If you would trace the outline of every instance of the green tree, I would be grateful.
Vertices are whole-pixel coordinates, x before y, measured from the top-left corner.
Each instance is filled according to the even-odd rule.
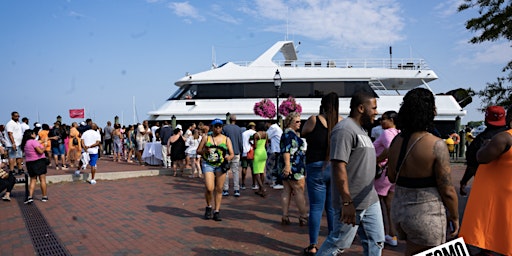
[[[487,41],[496,41],[500,39],[505,39],[512,42],[512,0],[465,0],[458,8],[459,12],[472,8],[478,8],[480,17],[472,18],[466,22],[466,29],[479,34],[470,39],[470,43],[475,44],[481,43]],[[486,87],[476,93],[482,101],[482,110],[489,105],[494,105],[509,106],[512,102],[512,87],[504,84],[512,82],[512,60],[502,69],[503,72],[510,71],[506,77],[498,77],[496,82],[488,83]]]
[[[497,78],[497,81],[492,83],[487,83],[487,85],[484,89],[479,91],[477,94],[482,100],[482,104],[485,106],[493,105],[497,105],[502,106],[506,108],[512,104],[512,87],[505,84],[505,78]],[[485,107],[480,110],[485,111]]]

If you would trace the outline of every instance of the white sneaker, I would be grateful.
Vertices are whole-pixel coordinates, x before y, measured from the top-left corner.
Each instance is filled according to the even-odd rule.
[[[252,190],[258,190],[259,188],[259,186],[258,185],[254,185],[253,187],[252,185]]]
[[[90,184],[92,185],[96,184],[96,182],[93,178],[91,181],[90,179]]]
[[[284,189],[284,186],[279,184],[277,184],[273,186],[273,189],[279,190]]]
[[[76,175],[74,176],[80,176],[80,172],[81,174],[80,170],[76,170],[74,174]]]
[[[385,235],[385,243],[389,245],[394,247],[398,246],[397,237],[395,236],[391,237],[393,236]]]

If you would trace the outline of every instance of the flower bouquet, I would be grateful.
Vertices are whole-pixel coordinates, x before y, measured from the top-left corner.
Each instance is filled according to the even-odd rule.
[[[259,102],[256,102],[254,106],[254,113],[259,116],[270,119],[275,117],[276,115],[276,108],[274,104],[271,100],[267,99],[264,99]]]
[[[283,101],[279,107],[279,114],[280,114],[286,117],[289,113],[296,112],[300,114],[302,112],[302,108],[300,104],[296,102],[295,97],[294,99],[291,95],[289,98],[284,101]]]

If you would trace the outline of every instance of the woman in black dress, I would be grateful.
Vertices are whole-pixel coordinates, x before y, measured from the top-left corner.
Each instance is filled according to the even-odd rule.
[[[169,139],[167,144],[168,150],[167,152],[170,152],[171,159],[172,163],[172,167],[174,172],[173,176],[177,176],[178,168],[183,176],[184,161],[186,157],[185,150],[186,149],[185,140],[182,135],[181,128],[179,124],[174,130],[172,135]],[[170,151],[169,149],[170,146]]]

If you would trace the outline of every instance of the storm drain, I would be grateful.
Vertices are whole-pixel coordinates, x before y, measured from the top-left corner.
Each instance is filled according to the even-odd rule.
[[[29,205],[24,205],[24,197],[19,193],[16,197],[18,203],[20,207],[22,214],[24,220],[28,231],[30,235],[37,255],[43,256],[48,255],[54,256],[61,255],[71,255],[61,243],[47,222],[42,214],[34,203]]]

